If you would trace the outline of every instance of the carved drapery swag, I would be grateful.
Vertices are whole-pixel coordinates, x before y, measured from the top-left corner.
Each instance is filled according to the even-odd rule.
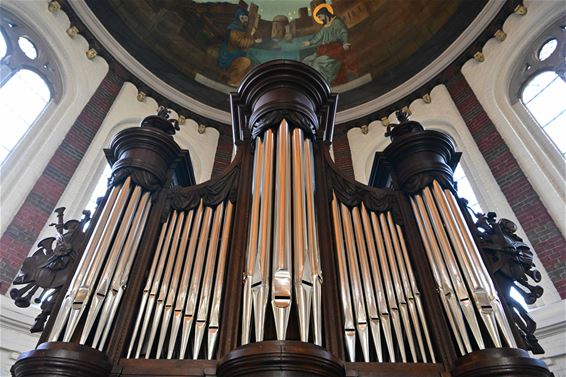
[[[350,208],[359,206],[362,202],[369,211],[380,212],[391,211],[397,224],[403,223],[398,204],[398,193],[389,189],[375,188],[361,184],[345,177],[339,172],[334,164],[331,160],[328,152],[325,152],[325,159],[327,167],[329,188],[333,190],[338,200]],[[327,197],[332,198],[332,192],[329,192]]]
[[[275,110],[265,114],[255,121],[251,126],[251,134],[254,139],[264,133],[268,129],[274,127],[278,127],[282,120],[285,119],[292,128],[300,128],[304,131],[306,136],[313,139],[319,124],[315,118],[299,111],[279,110]]]
[[[35,323],[30,330],[33,333],[43,331],[46,322],[52,310],[60,290],[70,277],[72,272],[74,263],[80,256],[81,245],[84,238],[83,227],[90,219],[90,211],[83,211],[84,216],[81,221],[75,220],[64,221],[64,215],[65,207],[55,209],[59,221],[49,225],[55,227],[58,234],[54,237],[48,237],[38,243],[38,249],[29,257],[25,259],[21,268],[13,282],[14,285],[25,285],[24,287],[10,289],[10,296],[15,302],[16,306],[24,308],[31,306],[31,301],[39,289],[44,290],[33,301],[37,304],[41,303],[40,307],[42,311],[35,319]]]
[[[168,215],[171,210],[186,211],[196,208],[202,199],[203,203],[206,207],[215,207],[226,199],[233,203],[236,203],[237,189],[240,172],[240,163],[241,157],[237,156],[232,165],[224,174],[216,179],[197,185],[189,187],[173,187],[167,191],[167,203],[164,210],[164,220]]]

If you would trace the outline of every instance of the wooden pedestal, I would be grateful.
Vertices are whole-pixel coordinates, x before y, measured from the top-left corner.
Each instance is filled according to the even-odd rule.
[[[343,363],[330,353],[322,348],[312,344],[295,341],[265,341],[244,346],[229,353],[218,363],[217,372],[217,377],[300,377],[345,377],[345,372]]]
[[[456,365],[452,372],[452,377],[549,377],[554,375],[548,369],[543,361],[533,358],[525,351],[521,349],[509,348],[492,348],[473,352],[457,360]]]
[[[105,354],[90,347],[73,343],[53,342],[49,342],[40,344],[37,349],[22,353],[11,369],[13,377],[51,377],[55,376],[78,377],[109,377],[112,366]]]

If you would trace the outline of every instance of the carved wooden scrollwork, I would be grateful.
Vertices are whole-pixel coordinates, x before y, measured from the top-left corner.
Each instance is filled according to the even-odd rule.
[[[30,331],[34,333],[43,331],[46,322],[52,310],[57,296],[61,288],[70,276],[75,261],[79,256],[80,247],[84,234],[82,230],[84,224],[90,220],[90,211],[83,212],[84,216],[81,221],[75,220],[64,221],[64,215],[65,207],[55,209],[59,221],[50,225],[55,227],[57,231],[56,237],[48,237],[39,242],[37,250],[29,257],[25,259],[21,268],[13,282],[14,285],[26,285],[22,288],[14,288],[10,291],[10,295],[18,307],[29,307],[32,299],[40,288],[44,290],[33,301],[37,304],[41,303],[41,313],[36,317],[35,322]]]
[[[485,214],[476,214],[477,219],[476,225],[482,251],[487,258],[490,271],[504,293],[506,302],[512,309],[513,319],[525,344],[526,348],[536,354],[545,353],[534,334],[536,327],[536,323],[529,315],[524,306],[512,297],[511,293],[513,289],[521,295],[527,304],[533,304],[543,295],[543,288],[538,285],[533,285],[528,282],[529,276],[537,283],[541,281],[541,274],[535,267],[533,261],[533,254],[528,245],[524,243],[522,239],[516,235],[517,228],[516,224],[509,220],[504,218],[497,220],[495,213],[491,212]]]

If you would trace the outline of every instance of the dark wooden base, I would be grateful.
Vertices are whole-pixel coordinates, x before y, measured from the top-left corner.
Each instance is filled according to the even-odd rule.
[[[553,376],[543,361],[533,358],[525,351],[521,349],[509,348],[494,348],[473,352],[457,360],[456,365],[452,373],[452,377],[548,377]]]
[[[51,377],[55,376],[76,377],[109,377],[112,366],[105,354],[89,347],[73,343],[53,342],[47,342],[39,345],[36,349],[22,353],[11,369],[12,376],[17,377]]]
[[[258,343],[253,343],[239,348],[229,353],[218,363],[217,372],[217,377],[242,377],[246,376],[263,377],[345,377],[345,371],[343,363],[330,353],[322,348],[312,344],[295,341],[266,341]]]

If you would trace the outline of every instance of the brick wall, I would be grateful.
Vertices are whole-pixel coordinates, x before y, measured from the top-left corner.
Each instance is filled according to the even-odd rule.
[[[333,147],[334,161],[340,172],[350,179],[355,179],[351,151],[345,127],[335,127],[333,139]]]
[[[566,241],[523,172],[499,133],[485,112],[462,74],[458,73],[448,80],[446,85],[456,105],[467,125],[475,141],[488,164],[496,180],[513,210],[540,260],[543,264],[562,299],[566,298]]]
[[[218,130],[220,134],[218,141],[217,148],[215,155],[212,173],[210,178],[215,178],[222,174],[225,170],[230,164],[232,155],[233,147],[233,138],[232,134],[231,129],[227,127],[223,127]]]
[[[44,226],[52,215],[58,201],[88,148],[123,84],[123,79],[111,70],[103,80],[91,98],[74,123],[22,205],[0,240],[0,293],[5,294],[23,261],[27,256]]]

